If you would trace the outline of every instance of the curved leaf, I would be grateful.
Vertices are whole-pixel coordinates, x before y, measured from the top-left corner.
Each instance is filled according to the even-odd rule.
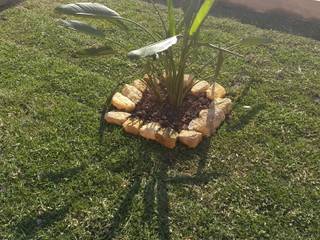
[[[205,19],[212,7],[215,1],[216,0],[204,0],[204,1],[199,10],[194,20],[190,29],[189,34],[191,36],[195,34],[193,33],[196,33]]]
[[[128,57],[132,59],[136,59],[145,57],[150,56],[154,56],[161,52],[165,51],[174,45],[178,42],[178,36],[174,36],[172,37],[171,37],[153,44],[147,46],[133,51],[129,52]]]
[[[76,3],[72,4],[67,4],[61,5],[56,8],[56,11],[66,14],[75,15],[81,15],[94,17],[99,18],[121,18],[120,14],[119,14],[115,11],[101,4],[97,3]]]
[[[170,36],[174,36],[176,33],[176,24],[175,20],[174,11],[173,0],[167,0],[168,11],[168,15],[169,29],[168,28]]]
[[[83,22],[75,20],[60,20],[61,25],[67,28],[81,32],[88,34],[97,36],[101,37],[104,36],[104,33],[96,28]]]

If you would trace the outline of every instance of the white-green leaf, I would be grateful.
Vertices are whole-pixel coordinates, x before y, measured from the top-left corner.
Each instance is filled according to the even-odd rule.
[[[170,36],[174,36],[176,33],[176,25],[174,11],[173,0],[167,0],[168,14],[169,30],[169,32]]]
[[[113,10],[101,4],[97,3],[74,3],[72,4],[67,4],[61,5],[56,8],[57,11],[65,14],[76,15],[81,15],[94,17],[99,18],[121,18],[120,14]]]
[[[132,59],[142,58],[145,57],[150,56],[154,56],[161,52],[165,51],[174,45],[178,42],[178,36],[174,36],[172,37],[171,37],[153,44],[149,45],[139,49],[129,52],[128,57]]]
[[[206,17],[210,11],[215,1],[216,0],[204,0],[204,1],[199,10],[194,20],[190,29],[189,34],[191,36],[195,34],[198,30],[202,24]]]
[[[61,25],[65,27],[70,29],[88,34],[102,37],[104,34],[103,32],[97,29],[97,28],[80,21],[76,20],[60,20]]]

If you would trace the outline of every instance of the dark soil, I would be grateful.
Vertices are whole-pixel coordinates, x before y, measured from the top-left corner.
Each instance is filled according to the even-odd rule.
[[[149,91],[145,91],[143,97],[139,103],[137,103],[136,108],[132,114],[133,117],[137,117],[142,120],[146,122],[158,122],[163,127],[169,127],[177,131],[180,131],[187,128],[189,124],[193,119],[198,117],[200,111],[204,109],[208,109],[210,105],[211,100],[206,97],[206,94],[202,94],[198,96],[187,95],[182,105],[178,109],[169,104],[167,100],[161,103],[153,99],[153,95]]]

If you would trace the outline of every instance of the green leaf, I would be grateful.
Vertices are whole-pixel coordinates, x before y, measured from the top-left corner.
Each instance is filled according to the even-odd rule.
[[[93,56],[91,57],[98,56],[111,55],[115,53],[116,51],[110,47],[108,46],[103,46],[99,47],[95,47],[87,48],[77,52],[78,55],[83,56]]]
[[[212,7],[215,1],[216,0],[204,0],[204,1],[199,10],[193,22],[188,35],[193,36],[195,32],[196,33],[202,24]]]
[[[104,36],[104,33],[96,28],[83,22],[75,20],[59,20],[60,24],[65,27],[70,29],[88,34],[97,36],[101,37]]]
[[[176,33],[176,25],[174,11],[173,0],[167,0],[168,11],[168,15],[169,29],[168,28],[170,36],[174,36]]]
[[[89,16],[97,18],[121,18],[121,16],[115,11],[101,4],[97,3],[75,3],[73,4],[69,4],[61,5],[56,8],[56,11],[66,14],[73,15],[78,15]]]
[[[200,4],[199,0],[189,0],[191,1],[186,1],[183,9],[184,13],[184,24],[188,27],[190,24],[196,12],[199,8]]]
[[[174,45],[178,42],[178,36],[174,36],[172,37],[171,37],[153,44],[149,45],[139,49],[129,52],[128,57],[131,59],[136,59],[145,57],[150,56],[154,56],[161,52],[165,51]]]

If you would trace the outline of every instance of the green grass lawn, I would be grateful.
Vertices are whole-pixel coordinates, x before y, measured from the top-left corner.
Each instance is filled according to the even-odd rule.
[[[99,133],[101,113],[105,107],[107,98],[120,81],[131,81],[142,76],[143,72],[137,63],[130,62],[124,53],[112,57],[88,58],[77,58],[74,53],[78,48],[104,42],[57,27],[53,9],[61,0],[29,0],[22,5],[4,12],[5,17],[0,19],[0,239],[225,239],[320,239],[320,43],[313,40],[272,31],[266,31],[227,19],[208,18],[201,37],[215,43],[231,43],[251,35],[266,35],[273,39],[273,44],[263,47],[238,50],[244,54],[250,50],[253,63],[249,64],[233,57],[228,58],[219,81],[226,87],[234,103],[233,118],[224,124],[214,138],[206,140],[197,150],[189,150],[182,146],[174,150],[167,150],[155,143],[127,135],[118,127],[106,126],[101,140]],[[129,17],[160,31],[160,24],[155,21],[151,6],[139,1],[129,0],[107,0],[100,1]],[[110,36],[115,39],[121,38],[132,49],[145,45],[148,38],[142,33],[118,33],[111,29]],[[199,68],[213,53],[204,51],[194,57],[191,72]],[[108,23],[99,22],[99,26],[109,28]]]

